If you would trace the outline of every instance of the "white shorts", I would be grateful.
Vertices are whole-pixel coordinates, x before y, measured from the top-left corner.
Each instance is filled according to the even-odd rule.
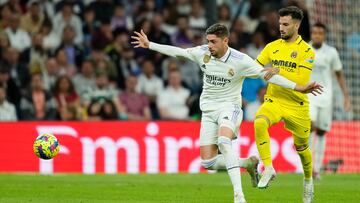
[[[229,128],[233,130],[236,139],[238,132],[243,116],[243,112],[240,105],[235,104],[224,107],[218,109],[213,111],[203,111],[201,120],[200,139],[200,146],[208,145],[217,144],[218,140],[218,136],[219,128],[224,126]]]
[[[327,131],[327,132],[331,130],[332,118],[332,107],[331,105],[323,107],[316,106],[314,105],[310,105],[310,113],[311,121],[315,123],[316,128],[317,128],[321,130]]]

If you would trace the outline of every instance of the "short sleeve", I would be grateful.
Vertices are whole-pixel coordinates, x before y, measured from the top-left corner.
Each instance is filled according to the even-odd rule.
[[[247,55],[245,55],[242,59],[242,63],[240,63],[241,73],[242,76],[249,77],[259,77],[260,74],[263,69],[263,67],[256,62],[250,57]]]
[[[333,55],[331,63],[331,66],[332,70],[337,71],[339,71],[343,69],[342,65],[338,51],[334,48],[333,51]]]
[[[260,65],[264,67],[265,66],[270,63],[271,60],[269,54],[270,48],[269,43],[261,52],[258,56],[256,60],[256,62],[260,64]]]

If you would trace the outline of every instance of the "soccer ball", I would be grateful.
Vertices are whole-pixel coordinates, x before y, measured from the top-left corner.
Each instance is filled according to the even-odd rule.
[[[46,134],[39,135],[36,139],[33,146],[34,153],[40,158],[43,159],[51,159],[57,155],[60,149],[60,145],[57,139],[54,135],[48,133],[44,133]]]

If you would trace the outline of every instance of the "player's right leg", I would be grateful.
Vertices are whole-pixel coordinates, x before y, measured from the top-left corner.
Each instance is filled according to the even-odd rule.
[[[262,174],[258,184],[258,188],[266,188],[270,181],[274,179],[276,174],[275,170],[272,165],[272,161],[270,145],[270,137],[268,132],[268,128],[272,125],[280,121],[281,117],[281,112],[278,112],[280,107],[275,104],[271,99],[267,99],[263,105],[261,106],[256,115],[256,118],[254,122],[255,136],[257,147],[262,161],[265,167],[265,169]]]

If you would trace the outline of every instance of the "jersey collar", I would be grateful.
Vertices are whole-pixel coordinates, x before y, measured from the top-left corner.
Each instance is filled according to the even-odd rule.
[[[298,45],[303,41],[302,37],[299,35],[298,36],[294,42],[288,44],[294,44],[294,43]],[[281,41],[284,43],[288,43],[286,41],[282,39]]]
[[[225,62],[229,59],[231,52],[230,48],[229,46],[225,54],[223,54],[225,55],[220,58],[216,60],[219,60],[223,62]]]

